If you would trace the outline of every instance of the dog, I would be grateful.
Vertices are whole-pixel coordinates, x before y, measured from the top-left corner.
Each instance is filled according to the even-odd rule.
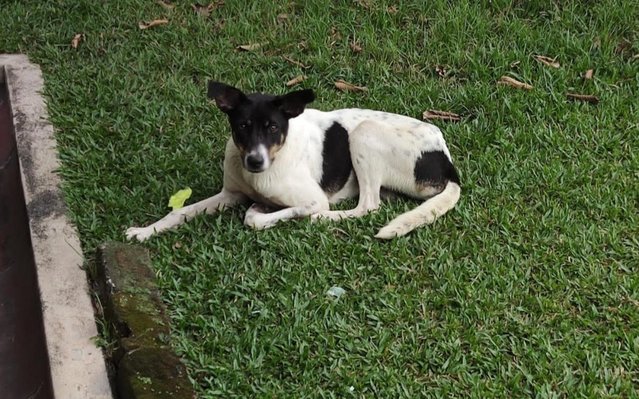
[[[174,228],[201,213],[212,214],[225,208],[252,201],[245,215],[244,224],[257,229],[268,228],[281,221],[310,216],[313,220],[322,219],[337,220],[362,216],[380,207],[382,191],[390,190],[423,201],[419,206],[397,217],[379,231],[375,237],[385,239],[402,236],[422,225],[430,224],[455,206],[461,195],[460,181],[441,131],[435,126],[407,116],[365,109],[343,109],[325,112],[305,107],[316,99],[313,91],[308,89],[291,92],[285,95],[247,94],[232,86],[220,82],[208,81],[208,95],[228,118],[232,134],[225,148],[223,188],[217,195],[174,211],[147,227],[131,227],[126,232],[127,238],[143,241],[155,234]],[[357,207],[350,210],[330,210],[329,205],[359,195]]]

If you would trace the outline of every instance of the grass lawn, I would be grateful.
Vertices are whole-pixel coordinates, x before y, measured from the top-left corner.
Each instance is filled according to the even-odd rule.
[[[464,117],[457,123],[440,122],[464,186],[457,208],[430,226],[388,243],[372,239],[377,230],[397,214],[416,205],[409,200],[386,204],[379,212],[357,220],[315,224],[303,219],[257,233],[242,226],[243,208],[197,219],[180,229],[151,239],[148,243],[173,324],[172,344],[183,357],[200,397],[340,397],[392,398],[441,397],[636,397],[639,384],[639,5],[636,0],[566,1],[376,1],[227,1],[205,16],[194,13],[190,1],[175,1],[171,10],[151,0],[91,1],[87,0],[3,1],[0,7],[0,52],[25,52],[43,67],[50,114],[57,129],[66,197],[88,255],[104,240],[123,240],[125,227],[147,224],[166,214],[169,195],[186,186],[193,188],[192,202],[212,195],[221,187],[223,146],[230,133],[225,118],[206,98],[206,79],[215,78],[245,89],[284,93],[286,81],[304,73],[308,79],[300,86],[316,89],[316,108],[358,107],[378,109],[419,117],[425,109],[452,111]],[[341,93],[332,84],[337,78],[368,87],[368,93]],[[503,74],[535,86],[529,91],[495,84]],[[598,105],[566,99],[566,92],[597,95]],[[141,31],[139,22],[166,18],[170,23]],[[324,294],[334,284],[347,290],[338,301]],[[535,54],[556,58],[558,69],[533,59]],[[238,51],[237,45],[264,43],[256,51]],[[70,47],[73,36],[84,35],[77,49]],[[588,68],[595,70],[592,80],[580,77]]]

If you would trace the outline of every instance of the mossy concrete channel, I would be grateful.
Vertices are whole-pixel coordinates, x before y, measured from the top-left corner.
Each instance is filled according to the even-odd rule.
[[[121,399],[179,399],[196,398],[193,388],[187,376],[185,367],[171,349],[168,342],[169,332],[169,321],[156,284],[148,251],[142,247],[119,243],[108,243],[101,246],[98,252],[97,285],[104,311],[105,323],[112,328],[115,341],[115,348],[109,360],[115,369],[114,384],[115,390]]]
[[[106,244],[99,249],[96,284],[104,310],[104,323],[113,328],[116,349],[106,361],[102,350],[96,345],[97,329],[94,308],[77,231],[69,221],[57,173],[59,165],[53,126],[49,123],[45,103],[41,95],[44,83],[39,67],[22,55],[0,55],[0,399],[28,398],[37,399],[132,399],[195,398],[184,366],[168,346],[169,326],[151,268],[148,252],[144,248],[122,244]],[[107,364],[114,370],[110,379]]]

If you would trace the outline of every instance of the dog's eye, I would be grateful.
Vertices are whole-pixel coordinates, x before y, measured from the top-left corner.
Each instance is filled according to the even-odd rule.
[[[247,122],[243,122],[238,125],[239,129],[243,130],[247,128],[249,125],[250,127],[250,121],[245,121]]]
[[[268,127],[268,131],[271,133],[277,133],[279,129],[278,126],[273,124]]]

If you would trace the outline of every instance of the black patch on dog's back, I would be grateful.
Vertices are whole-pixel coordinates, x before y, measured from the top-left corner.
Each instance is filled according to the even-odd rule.
[[[323,163],[322,167],[323,171],[320,186],[325,192],[332,193],[339,191],[346,183],[352,171],[352,163],[349,146],[348,133],[340,123],[335,122],[325,133],[322,155],[323,159]]]
[[[451,162],[443,151],[430,151],[426,152],[423,152],[417,160],[414,169],[414,175],[417,183],[432,185],[442,185],[449,181],[460,184],[460,180],[456,170]]]

